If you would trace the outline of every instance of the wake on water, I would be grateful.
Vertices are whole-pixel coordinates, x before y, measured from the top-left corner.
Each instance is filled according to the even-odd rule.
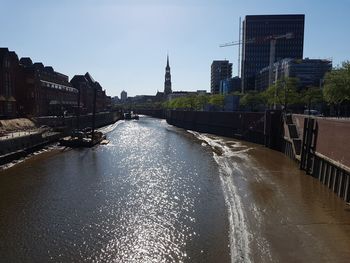
[[[230,157],[236,156],[244,159],[248,157],[244,154],[252,148],[244,147],[238,142],[232,147],[240,148],[236,152],[235,149],[226,145],[224,141],[218,137],[212,138],[204,134],[191,131],[187,131],[194,135],[197,139],[201,140],[203,146],[208,145],[213,149],[213,156],[220,169],[220,179],[226,204],[228,211],[230,230],[229,241],[230,239],[230,244],[231,262],[251,262],[250,255],[250,242],[251,234],[249,231],[243,206],[239,193],[234,181],[234,173],[242,173],[237,164],[231,161]]]

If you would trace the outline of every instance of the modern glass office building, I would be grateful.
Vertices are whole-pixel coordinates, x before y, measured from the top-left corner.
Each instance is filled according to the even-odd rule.
[[[297,15],[248,15],[243,22],[243,30],[242,61],[242,87],[243,91],[255,89],[255,79],[258,72],[269,65],[270,55],[270,43],[272,38],[277,38],[292,32],[292,38],[281,38],[276,40],[275,53],[274,62],[286,58],[290,58],[303,59],[304,31],[304,27],[305,15],[301,14]]]
[[[311,86],[316,87],[321,87],[324,79],[327,72],[331,71],[332,67],[332,61],[324,59],[311,59],[308,58],[304,59],[284,59],[274,63],[272,70],[273,72],[274,82],[286,78],[296,78],[298,81],[298,89],[303,89],[307,88]],[[263,69],[257,74],[256,79],[256,90],[262,91],[268,88],[268,80],[269,66]]]
[[[214,94],[218,94],[220,90],[220,83],[221,81],[232,77],[232,64],[231,62],[230,64],[228,60],[216,60],[212,62],[211,67],[211,93]]]

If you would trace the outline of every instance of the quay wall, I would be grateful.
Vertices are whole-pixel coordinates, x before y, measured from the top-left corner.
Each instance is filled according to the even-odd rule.
[[[238,139],[260,144],[264,145],[272,149],[280,150],[282,142],[280,134],[283,128],[282,121],[282,116],[280,111],[252,112],[217,112],[195,111],[186,111],[172,110],[165,113],[167,122],[172,125],[185,129],[214,134]]]
[[[315,125],[317,125],[317,135],[315,143],[315,152],[320,155],[324,156],[335,162],[350,168],[350,119],[325,118],[321,117],[310,117],[306,115],[293,115],[293,119],[295,122],[298,129],[298,133],[302,136],[304,131],[304,119],[311,118],[315,120]]]
[[[17,159],[24,157],[29,154],[46,146],[47,145],[52,143],[56,141],[61,137],[59,133],[55,132],[51,132],[47,133],[37,132],[39,133],[35,133],[17,137],[0,140],[0,165],[2,165]]]
[[[349,137],[350,131],[350,119],[325,118],[321,117],[313,117],[305,115],[293,115],[293,123],[296,127],[298,135],[301,141],[301,153],[300,158],[294,158],[296,157],[291,150],[285,152],[290,158],[299,160],[300,169],[304,171],[318,180],[338,196],[348,203],[350,200],[350,143]]]
[[[145,115],[157,118],[164,119],[166,118],[166,111],[161,109],[136,109],[138,110],[133,110],[136,114],[143,115]]]
[[[87,115],[82,115],[77,118],[76,116],[58,117],[54,116],[40,117],[34,118],[35,123],[39,126],[45,125],[60,131],[64,132],[65,134],[69,133],[74,129],[81,129],[93,126],[92,125],[92,114]],[[96,113],[95,118],[95,127],[97,128],[105,126],[113,123],[122,118],[120,112],[102,112],[100,113]]]
[[[292,124],[286,124],[288,117],[277,111],[270,111],[254,113],[246,112],[211,112],[181,111],[173,110],[164,112],[144,111],[139,113],[157,117],[161,116],[165,117],[168,123],[181,128],[202,132],[215,134],[252,142],[262,144],[272,149],[277,150],[282,152],[292,159],[299,163],[301,169],[318,180],[346,202],[350,202],[350,142],[349,138],[350,130],[350,120],[311,117],[306,115],[292,115]],[[291,129],[294,125],[297,127],[295,132]],[[306,123],[311,123],[305,127]]]
[[[19,136],[18,135],[13,137],[9,136],[5,138],[0,138],[0,165],[7,163],[25,156],[30,153],[58,140],[67,134],[72,130],[77,128],[78,123],[76,117],[68,117],[62,118],[47,116],[49,117],[42,117],[34,118],[33,120],[37,127],[45,125],[51,128],[54,131],[44,131],[38,128],[37,131],[33,131],[27,134],[25,133]],[[102,127],[113,123],[120,119],[122,115],[118,112],[108,112],[104,113],[100,113],[96,114],[95,123],[96,128]],[[91,127],[92,119],[92,115],[87,115],[79,117],[79,128]]]

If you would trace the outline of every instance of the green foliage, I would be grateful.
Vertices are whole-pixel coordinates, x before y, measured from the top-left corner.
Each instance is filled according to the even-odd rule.
[[[192,95],[191,96],[181,97],[170,100],[163,103],[163,107],[167,108],[168,109],[190,109],[192,110],[197,109],[198,105],[199,105],[197,97]]]
[[[209,104],[211,104],[219,107],[223,107],[224,105],[224,95],[220,94],[213,94],[215,95],[211,95],[209,99]]]
[[[202,110],[204,107],[209,101],[209,96],[205,95],[198,95],[196,98],[195,102],[195,106],[196,110]]]
[[[267,104],[266,103],[266,97],[262,94],[264,93],[254,91],[250,91],[243,95],[240,100],[240,105],[241,105],[248,108],[253,111],[257,110],[259,106]]]
[[[300,95],[297,91],[297,89],[298,79],[294,78],[284,78],[286,79],[279,80],[274,84],[269,87],[264,93],[265,100],[269,106],[276,105],[280,105],[286,107],[291,104],[295,104],[300,103]]]
[[[323,96],[322,89],[318,87],[308,87],[308,88],[302,91],[301,94],[301,102],[306,105],[308,105],[308,108],[311,109],[311,106],[317,103],[319,103],[323,101]]]
[[[235,91],[235,92],[230,93],[230,95],[239,96],[240,96],[240,97],[244,95],[243,93],[239,91]]]
[[[163,103],[163,107],[167,109],[179,109],[198,110],[202,110],[207,103],[218,106],[223,107],[224,103],[224,96],[222,95],[216,94],[214,95],[190,95],[185,97],[181,97],[170,100]]]
[[[327,103],[332,104],[339,105],[345,101],[350,101],[350,61],[345,61],[347,62],[343,62],[342,66],[327,73],[325,79],[325,83],[323,93],[324,98]]]

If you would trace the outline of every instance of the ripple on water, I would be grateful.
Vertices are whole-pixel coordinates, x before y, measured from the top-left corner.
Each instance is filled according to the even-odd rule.
[[[13,174],[1,182],[10,181],[7,193],[8,198],[0,202],[2,211],[8,211],[6,217],[0,217],[0,230],[8,236],[6,243],[0,243],[8,252],[6,256],[7,261],[24,261],[30,249],[33,262],[40,262],[87,262],[223,262],[229,257],[220,254],[228,253],[225,224],[223,198],[220,194],[220,182],[216,175],[217,169],[209,153],[183,133],[171,128],[163,121],[140,118],[139,122],[123,122],[107,129],[110,144],[106,146],[62,152],[43,162],[33,162],[8,172]],[[13,207],[20,209],[20,214]],[[213,184],[217,178],[217,185]]]

